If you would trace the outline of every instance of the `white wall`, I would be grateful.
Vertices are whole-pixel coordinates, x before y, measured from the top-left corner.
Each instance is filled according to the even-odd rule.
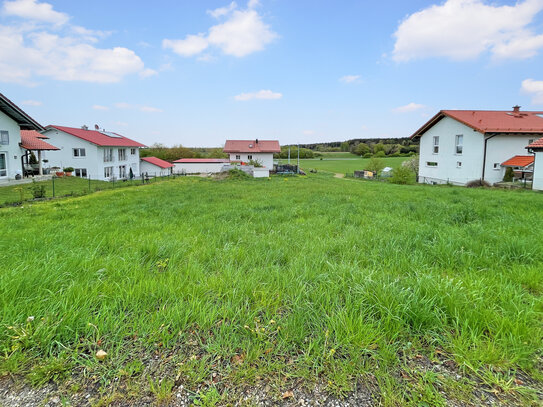
[[[174,170],[173,168],[174,173],[185,173],[189,174],[210,173],[217,173],[221,171],[222,167],[229,163],[219,163],[174,163]]]
[[[499,166],[498,169],[494,169],[494,163],[499,164],[516,155],[530,155],[525,148],[529,143],[530,140],[533,140],[539,138],[537,136],[529,135],[506,135],[500,134],[488,140],[487,145],[487,156],[485,168],[485,180],[491,183],[494,183],[502,181],[505,174],[505,168]]]
[[[81,139],[59,130],[55,129],[49,129],[43,134],[50,138],[50,143],[61,149],[59,151],[47,151],[48,166],[57,166],[61,168],[70,167],[87,169],[87,175],[93,179],[106,180],[111,179],[104,176],[104,167],[113,167],[112,177],[119,178],[119,166],[126,165],[126,174],[127,178],[131,167],[135,177],[140,174],[140,167],[139,148],[136,148],[135,154],[131,156],[131,147],[102,147]],[[113,149],[113,160],[109,162],[104,162],[104,150],[109,148]],[[73,157],[73,148],[85,148],[86,157]],[[118,149],[126,149],[126,159],[121,162],[118,158]]]
[[[143,174],[147,173],[149,177],[150,176],[165,176],[171,174],[172,170],[172,168],[162,168],[146,161],[142,160],[140,162],[140,173]]]
[[[482,175],[483,139],[483,134],[449,117],[445,117],[420,137],[419,182],[424,183],[445,183],[449,182],[453,184],[462,185],[472,180],[480,179]],[[463,149],[462,154],[456,154],[455,141],[456,143],[456,135],[463,135]],[[439,136],[439,150],[438,154],[433,154],[433,136]],[[426,162],[438,162],[438,167],[429,167]],[[460,162],[461,166],[456,165]]]
[[[533,178],[533,182],[532,186],[533,190],[539,190],[543,191],[543,151],[536,151],[535,154],[535,158]]]
[[[1,111],[0,114],[0,130],[8,131],[9,137],[9,145],[0,145],[0,152],[6,154],[7,168],[7,175],[4,177],[0,176],[0,180],[14,179],[17,173],[22,175],[21,155],[23,155],[23,151],[18,144],[21,142],[20,132],[20,128],[16,121],[15,121]]]
[[[269,169],[273,169],[273,153],[230,153],[230,161],[238,161],[247,162],[250,160],[247,156],[251,155],[253,160],[257,160],[265,167]],[[241,158],[236,158],[239,156]]]

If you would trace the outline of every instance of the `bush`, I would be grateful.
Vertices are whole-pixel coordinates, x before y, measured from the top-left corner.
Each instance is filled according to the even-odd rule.
[[[412,184],[414,181],[415,173],[411,169],[406,166],[401,166],[394,169],[392,173],[392,177],[390,178],[390,182],[396,184]]]
[[[408,168],[417,175],[418,175],[419,171],[419,158],[418,156],[414,156],[414,157],[410,159],[405,161],[402,163],[402,167],[406,167]]]
[[[34,180],[32,184],[29,188],[32,194],[34,199],[44,198],[45,196],[45,187],[43,184],[35,182]]]
[[[367,153],[363,155],[363,158],[371,158],[372,156],[372,154],[371,153]]]
[[[63,171],[66,172],[73,172],[74,170],[74,168],[72,167],[67,167],[63,168]]]
[[[371,158],[367,165],[366,169],[373,172],[377,175],[382,171],[385,166],[385,165],[384,161],[378,158]]]
[[[513,181],[514,173],[513,168],[511,167],[507,167],[505,173],[503,180],[505,182],[511,182]]]
[[[375,153],[374,156],[375,157],[385,157],[385,155],[386,155],[384,151],[379,151]]]
[[[250,175],[243,171],[239,169],[230,169],[228,172],[228,178],[235,179],[241,179],[250,178]]]
[[[466,187],[471,188],[486,187],[490,187],[491,185],[487,181],[479,179],[475,180],[473,180],[468,182],[466,185]]]
[[[261,161],[257,159],[253,160],[249,160],[248,165],[251,165],[255,167],[255,168],[262,167],[263,167],[263,165]]]

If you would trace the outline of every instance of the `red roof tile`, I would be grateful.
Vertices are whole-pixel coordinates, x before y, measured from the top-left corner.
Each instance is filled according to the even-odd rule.
[[[279,142],[276,140],[227,140],[224,147],[223,151],[227,153],[270,153],[277,153],[281,152]]]
[[[502,166],[515,167],[525,167],[534,163],[534,156],[530,155],[531,156],[517,155],[507,160],[501,164]]]
[[[43,138],[48,138],[42,135],[34,130],[20,130],[21,142],[21,147],[27,150],[60,150],[58,148],[44,141],[43,142]]]
[[[537,149],[543,149],[543,138],[539,138],[541,139],[536,140],[532,143],[527,146],[526,148]]]
[[[145,145],[112,132],[110,133],[116,136],[110,136],[99,131],[91,130],[84,130],[84,129],[50,125],[45,128],[49,129],[54,128],[99,146],[120,147],[146,147]]]
[[[438,113],[418,130],[411,137],[419,137],[423,134],[444,117],[450,117],[482,133],[543,133],[543,112],[539,111],[519,111],[517,114],[512,111],[488,111],[466,110],[443,110]]]
[[[170,168],[174,166],[174,165],[164,160],[160,159],[156,157],[142,157],[141,160],[162,168]]]
[[[228,163],[231,161],[228,159],[220,159],[208,158],[196,159],[190,158],[186,158],[184,159],[180,159],[173,162],[176,163]]]

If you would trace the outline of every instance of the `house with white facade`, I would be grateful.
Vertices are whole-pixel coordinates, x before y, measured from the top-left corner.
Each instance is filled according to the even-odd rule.
[[[75,128],[51,125],[46,127],[44,135],[50,138],[52,144],[60,148],[60,150],[49,152],[48,157],[52,167],[57,166],[61,168],[74,167],[73,175],[80,177],[89,177],[93,179],[105,180],[124,179],[140,176],[140,162],[139,149],[147,146],[116,133],[103,130],[90,130],[85,126],[81,128]]]
[[[512,111],[444,110],[440,111],[411,136],[411,139],[420,139],[419,182],[437,184],[447,183],[462,185],[474,180],[483,180],[492,184],[503,180],[508,161],[516,155],[526,155],[526,146],[543,136],[543,112],[521,111],[519,106],[515,106]]]
[[[156,157],[142,157],[140,163],[140,170],[141,174],[150,177],[171,175],[173,170],[174,165],[164,160],[160,159]]]
[[[12,102],[6,97],[0,93],[0,182],[6,181],[21,177],[25,174],[25,167],[28,163],[29,151],[37,151],[39,156],[39,164],[42,165],[41,156],[41,152],[50,148],[56,148],[45,142],[41,142],[31,134],[27,136],[26,131],[38,132],[45,129],[21,109]],[[25,140],[21,139],[23,134]]]
[[[543,191],[543,137],[531,143],[526,147],[529,153],[533,154],[534,158],[533,167],[533,175],[532,190],[538,190]]]
[[[227,140],[223,151],[229,154],[230,160],[233,163],[247,163],[251,161],[259,162],[261,165],[269,170],[273,170],[273,154],[281,152],[280,146],[277,140],[257,140]]]
[[[173,162],[174,166],[173,173],[180,174],[206,174],[217,173],[221,172],[224,166],[229,164],[229,159],[205,158],[183,158],[185,159],[180,159]]]

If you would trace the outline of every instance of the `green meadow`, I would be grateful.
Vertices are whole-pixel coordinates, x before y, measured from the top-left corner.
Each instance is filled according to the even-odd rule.
[[[345,174],[352,174],[357,170],[364,170],[369,162],[371,158],[362,158],[350,153],[326,153],[334,155],[331,157],[323,156],[322,161],[320,158],[300,160],[300,166],[303,170],[308,171],[312,169],[319,171],[324,171]],[[402,162],[409,159],[409,157],[388,157],[384,158],[380,158],[385,165],[394,168],[400,166]],[[291,159],[291,163],[296,164],[296,160]],[[343,155],[338,157],[333,154],[342,154]],[[286,162],[286,160],[282,160],[282,162]]]
[[[281,402],[289,390],[322,385],[328,394],[340,399],[367,385],[376,405],[481,405],[485,399],[512,405],[540,405],[542,384],[543,296],[543,253],[541,246],[543,195],[532,192],[402,185],[333,178],[331,174],[316,174],[305,177],[220,180],[186,177],[138,187],[102,191],[84,196],[0,209],[2,228],[0,239],[0,376],[38,387],[53,382],[69,396],[88,386],[100,389],[100,397],[131,400],[150,394],[159,402],[167,402],[180,385],[190,390],[196,402],[233,403],[245,388],[265,385],[270,396]],[[350,172],[364,162],[359,158],[356,164],[343,164],[328,171]],[[102,361],[95,356],[98,349],[108,354]],[[310,160],[316,166],[333,160]]]

